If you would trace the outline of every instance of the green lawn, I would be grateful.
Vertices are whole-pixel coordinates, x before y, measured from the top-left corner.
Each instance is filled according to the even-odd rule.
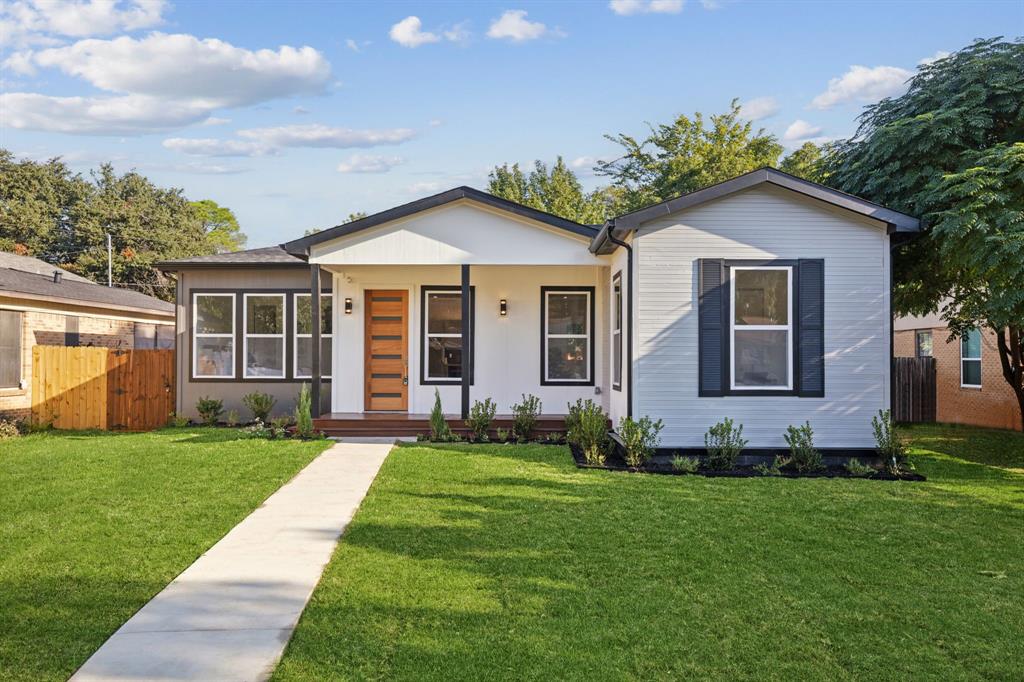
[[[1024,435],[931,426],[906,431],[914,441],[913,460],[930,481],[921,483],[834,479],[704,479],[576,470],[565,448],[549,446],[403,446],[389,457],[338,549],[275,675],[276,680],[343,679],[806,679],[1023,679],[1024,663]]]
[[[65,680],[132,614],[323,449],[327,443],[275,442],[239,439],[237,430],[189,428],[142,434],[41,434],[0,442],[0,680]]]

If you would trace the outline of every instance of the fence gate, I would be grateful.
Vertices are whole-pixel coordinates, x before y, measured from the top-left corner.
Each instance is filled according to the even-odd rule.
[[[936,372],[935,359],[931,357],[894,357],[892,370],[895,393],[892,412],[894,421],[909,423],[927,423],[934,422],[936,418]]]
[[[33,349],[32,416],[36,422],[52,422],[56,428],[71,429],[148,430],[166,425],[170,413],[174,408],[174,350],[119,350],[103,348],[50,346],[37,345]]]

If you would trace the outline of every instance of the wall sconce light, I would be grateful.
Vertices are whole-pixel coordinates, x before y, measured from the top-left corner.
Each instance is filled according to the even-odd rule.
[[[347,316],[352,313],[353,307],[352,298],[346,297],[344,300],[344,312]]]
[[[508,305],[506,299],[500,299],[499,304],[499,315],[502,317],[506,317],[508,314]]]

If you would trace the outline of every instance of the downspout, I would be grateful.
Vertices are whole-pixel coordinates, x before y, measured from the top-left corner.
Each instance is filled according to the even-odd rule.
[[[628,379],[626,383],[627,417],[632,418],[633,414],[633,322],[634,319],[633,308],[634,267],[633,250],[630,245],[614,236],[614,219],[608,223],[607,237],[613,244],[625,248],[627,253],[627,277],[629,284],[629,294],[627,300],[626,331],[626,348],[628,363]]]

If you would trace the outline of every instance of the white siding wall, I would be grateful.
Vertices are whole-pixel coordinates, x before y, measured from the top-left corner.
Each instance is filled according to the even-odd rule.
[[[471,399],[493,398],[500,414],[510,412],[511,404],[519,401],[523,392],[540,396],[545,414],[565,413],[566,403],[581,398],[596,398],[607,410],[608,380],[606,313],[608,268],[589,266],[472,266],[471,279],[476,295],[476,336],[475,383],[471,390]],[[419,384],[421,335],[420,304],[422,285],[459,285],[461,268],[454,266],[335,266],[334,374],[332,412],[361,412],[363,408],[363,351],[364,321],[363,291],[374,289],[405,289],[409,291],[410,413],[428,413],[434,402],[434,386]],[[596,384],[602,395],[595,395],[595,386],[540,386],[540,287],[565,285],[594,286],[596,322],[595,361]],[[445,412],[459,413],[461,405],[460,385],[439,387]],[[510,313],[504,319],[499,316],[499,299],[507,299]],[[354,299],[353,314],[345,315],[343,311],[345,296]]]
[[[885,229],[879,224],[777,188],[760,187],[695,207],[643,226],[635,243],[639,285],[637,375],[634,413],[664,419],[663,447],[703,447],[703,435],[709,426],[727,416],[741,422],[751,447],[784,447],[782,435],[787,425],[810,421],[815,430],[816,442],[821,447],[873,447],[870,418],[889,403],[889,250]],[[823,258],[825,262],[825,398],[755,397],[698,398],[697,392],[697,258],[752,259],[791,258]]]
[[[627,334],[631,328],[628,318],[629,307],[627,297],[635,289],[628,284],[628,262],[626,249],[618,248],[611,257],[611,266],[609,270],[607,293],[609,301],[607,319],[609,357],[608,368],[608,384],[610,392],[608,402],[610,416],[614,425],[618,424],[619,420],[627,414],[627,384],[630,379],[630,359],[627,354],[628,344]],[[623,292],[622,369],[622,384],[620,390],[611,389],[613,366],[614,359],[611,350],[611,331],[614,325],[612,302],[611,277],[617,272],[621,272]]]

